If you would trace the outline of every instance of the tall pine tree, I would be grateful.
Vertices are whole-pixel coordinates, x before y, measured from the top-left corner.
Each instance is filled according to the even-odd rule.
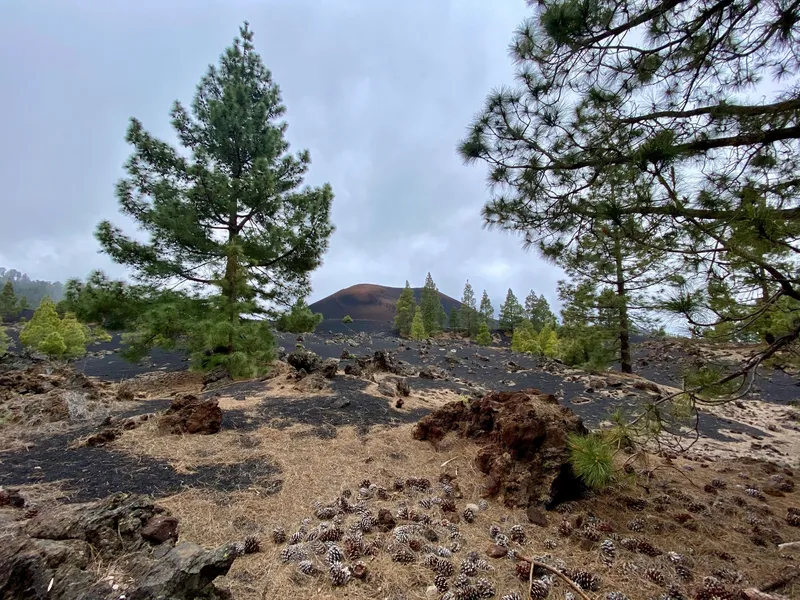
[[[491,303],[491,301],[485,289],[481,299],[479,311],[482,319],[488,323],[490,321],[494,318],[494,309]]]
[[[21,304],[15,293],[13,285],[10,280],[7,279],[0,292],[0,321],[4,317],[10,317],[16,315],[21,309]]]
[[[422,312],[422,317],[426,332],[430,335],[440,330],[441,326],[441,316],[443,312],[437,288],[429,271],[426,277],[424,285],[421,291],[420,302],[420,308]]]
[[[181,282],[213,293],[205,299],[202,322],[186,322],[169,332],[169,339],[178,334],[192,350],[195,366],[225,366],[233,375],[248,376],[263,370],[274,354],[274,343],[267,321],[246,320],[241,317],[266,312],[259,300],[287,306],[310,291],[309,273],[320,264],[333,229],[329,217],[333,194],[329,184],[318,188],[300,187],[310,163],[309,152],[289,153],[280,91],[253,46],[253,34],[246,22],[240,29],[240,35],[200,81],[190,112],[177,101],[172,110],[172,124],[183,147],[182,152],[146,133],[140,121],[132,118],[126,139],[135,148],[126,165],[128,176],[119,182],[116,190],[122,212],[135,220],[139,228],[149,233],[149,242],[130,237],[106,220],[98,225],[97,237],[102,247],[116,262],[132,267],[140,280],[161,283]],[[165,339],[164,331],[142,331],[137,341]],[[165,321],[155,318],[152,323],[162,327]]]
[[[405,286],[396,303],[396,315],[394,321],[394,326],[402,336],[406,336],[411,334],[411,328],[417,306],[415,300],[413,290],[407,280]]]
[[[524,318],[524,309],[511,289],[509,288],[504,302],[500,309],[499,318],[499,325],[502,330],[507,331],[513,331],[514,327]]]
[[[525,300],[525,316],[531,323],[536,332],[540,332],[546,327],[555,328],[557,321],[555,314],[553,313],[547,300],[543,295],[537,295],[534,290],[531,290]]]
[[[468,335],[472,336],[477,334],[480,320],[478,314],[476,301],[473,288],[467,279],[463,292],[461,301],[460,322],[460,328]]]
[[[458,331],[460,327],[459,322],[459,307],[453,306],[450,311],[449,316],[448,329],[451,331]]]

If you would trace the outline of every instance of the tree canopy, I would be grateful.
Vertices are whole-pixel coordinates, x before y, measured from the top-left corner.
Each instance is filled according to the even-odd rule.
[[[671,0],[659,3],[642,0],[543,0],[532,4],[534,15],[520,27],[510,48],[517,67],[517,85],[491,94],[459,147],[465,160],[487,162],[493,193],[482,212],[488,225],[520,233],[526,245],[535,247],[564,235],[576,236],[599,223],[614,223],[643,249],[667,253],[671,270],[681,272],[666,308],[681,313],[698,326],[711,326],[722,316],[711,305],[708,282],[724,282],[743,311],[729,315],[741,327],[785,301],[800,302],[797,259],[800,230],[800,124],[800,54],[796,52],[800,30],[800,6],[796,3],[770,2],[732,3],[726,0]],[[800,319],[781,319],[784,329],[772,333],[770,347],[747,367],[752,367],[800,336]],[[599,201],[597,193],[622,171],[629,184],[626,203]],[[658,235],[638,237],[629,224]]]

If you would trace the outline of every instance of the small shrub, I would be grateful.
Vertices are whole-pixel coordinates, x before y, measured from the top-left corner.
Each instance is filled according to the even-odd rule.
[[[74,315],[69,313],[62,318],[58,316],[54,303],[47,296],[42,301],[30,321],[26,323],[20,334],[20,340],[23,345],[34,349],[54,358],[72,358],[84,355],[89,337],[88,329],[77,321]]]
[[[6,354],[10,346],[10,340],[2,326],[0,326],[0,357]]]
[[[482,346],[489,346],[492,342],[492,338],[488,328],[488,325],[485,321],[481,323],[479,328],[478,333],[475,339],[476,343]]]
[[[313,332],[316,327],[322,322],[324,316],[320,313],[313,313],[308,307],[303,298],[297,300],[289,312],[282,314],[277,321],[277,326],[278,330],[286,332],[297,333]]]
[[[572,434],[568,439],[568,445],[571,451],[570,462],[575,473],[579,477],[590,487],[594,489],[601,489],[611,483],[613,476],[613,459],[614,455],[612,447],[604,437],[596,434],[590,434],[585,436]]]
[[[342,319],[342,323],[348,324],[353,322],[353,320],[351,316],[349,315],[347,315]]]
[[[421,312],[418,306],[417,308],[412,322],[411,331],[411,335],[412,339],[417,340],[421,340],[428,336],[427,335],[423,321]]]

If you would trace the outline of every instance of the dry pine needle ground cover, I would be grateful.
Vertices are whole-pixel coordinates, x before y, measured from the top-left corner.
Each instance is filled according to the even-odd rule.
[[[495,498],[482,506],[483,476],[474,467],[475,444],[448,436],[438,447],[411,439],[411,425],[374,429],[363,435],[346,426],[332,440],[314,437],[309,427],[299,426],[278,430],[265,425],[245,432],[226,430],[212,436],[167,436],[149,424],[125,433],[113,446],[122,451],[166,459],[177,469],[189,472],[197,466],[265,460],[281,468],[282,490],[272,495],[257,486],[228,494],[194,488],[159,501],[181,519],[181,538],[211,546],[253,535],[261,540],[261,551],[238,558],[228,576],[217,581],[241,600],[276,598],[425,598],[436,576],[426,556],[440,546],[450,549],[455,541],[461,547],[448,558],[455,570],[446,580],[451,592],[470,550],[487,561],[468,581],[488,580],[497,598],[516,592],[527,599],[526,584],[517,577],[516,560],[487,558],[486,548],[520,525],[526,538],[523,544],[508,539],[508,548],[529,557],[543,557],[556,566],[582,570],[599,577],[599,584],[588,595],[600,598],[614,590],[634,599],[665,597],[670,587],[693,599],[707,577],[713,577],[728,590],[765,584],[797,561],[796,556],[782,555],[776,543],[800,539],[800,528],[788,525],[786,517],[789,507],[800,507],[795,490],[776,497],[759,492],[771,482],[789,479],[784,471],[762,462],[663,461],[652,456],[650,467],[658,467],[649,479],[621,485],[547,514],[547,527],[530,524],[524,510],[506,508]],[[350,505],[359,503],[375,518],[381,509],[388,509],[408,536],[372,529],[361,534],[365,546],[374,541],[374,553],[343,560],[345,564],[365,563],[367,576],[338,587],[331,584],[324,555],[314,555],[319,526],[342,529],[346,538],[361,516],[352,512],[318,519],[317,508],[330,505],[345,494]],[[303,530],[300,552],[286,560],[287,543],[274,543],[273,528],[282,527],[288,536]],[[430,522],[438,540],[422,539],[403,507]],[[456,512],[444,512],[442,502],[447,496],[439,478],[444,474],[453,479]],[[428,479],[432,487],[426,491],[395,490],[395,480]],[[567,588],[556,581],[548,598],[566,598]],[[469,524],[462,514],[468,504],[482,505]],[[313,576],[300,573],[300,558],[307,558],[315,569]],[[245,406],[239,401],[235,406],[253,411],[259,402],[248,398]],[[781,590],[787,597],[800,597],[800,588]],[[494,524],[502,535],[494,540],[489,531]],[[375,494],[378,487],[386,491],[385,500]],[[358,490],[368,480],[373,489]],[[442,518],[458,524],[443,527]],[[344,548],[343,540],[328,543]]]

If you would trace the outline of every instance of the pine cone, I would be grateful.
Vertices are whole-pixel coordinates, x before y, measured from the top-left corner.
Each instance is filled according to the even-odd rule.
[[[536,579],[531,582],[530,592],[530,596],[531,600],[544,600],[548,597],[550,590],[550,586],[544,581],[540,579]]]
[[[503,595],[500,600],[522,600],[522,596],[517,592],[511,592],[511,593]]]
[[[257,537],[253,536],[247,536],[244,541],[244,554],[250,554],[259,552],[261,548],[260,545],[260,541]]]
[[[400,563],[406,564],[414,562],[416,558],[415,554],[409,549],[404,546],[398,545],[393,548],[391,553],[391,557],[393,561]]]
[[[496,590],[494,585],[488,580],[484,578],[478,578],[475,583],[475,587],[478,593],[480,598],[487,599],[492,597],[496,594]]]
[[[600,578],[596,575],[592,573],[578,569],[566,570],[565,574],[581,588],[588,591],[598,591],[600,584]]]
[[[388,498],[388,494],[387,490],[383,487],[378,487],[376,491],[376,497],[381,500],[387,500]]]
[[[321,541],[326,542],[340,541],[344,535],[344,531],[340,528],[338,526],[334,526],[321,532],[319,538]]]
[[[525,542],[526,536],[524,529],[521,525],[513,525],[510,530],[510,536],[513,541],[522,544]]]
[[[573,530],[571,523],[565,519],[559,524],[558,530],[559,534],[565,537],[569,537]]]
[[[456,505],[453,499],[449,498],[443,498],[440,506],[443,512],[456,512]]]
[[[619,592],[614,591],[610,592],[606,595],[605,600],[629,600],[627,596],[624,594],[620,592]]]
[[[603,556],[613,559],[616,555],[616,549],[613,541],[609,539],[605,539],[601,544],[600,549]]]
[[[314,574],[316,570],[313,563],[309,560],[304,560],[299,562],[297,566],[297,570],[301,573],[305,575],[309,575],[309,576]]]
[[[627,523],[627,526],[630,531],[636,532],[640,532],[644,530],[645,524],[642,519],[633,519]]]
[[[476,565],[474,561],[468,560],[464,560],[461,564],[460,569],[461,573],[468,576],[472,576],[476,575],[478,570]]]
[[[283,549],[280,555],[283,562],[298,561],[307,560],[308,558],[307,552],[302,548],[296,545],[289,545]]]
[[[329,574],[331,582],[334,586],[340,586],[344,585],[349,581],[351,576],[350,571],[348,568],[337,562],[332,564],[329,570]]]
[[[494,524],[490,526],[489,530],[489,534],[490,538],[494,539],[495,537],[501,533],[501,531],[500,527]]]
[[[439,592],[439,593],[443,593],[447,591],[449,587],[449,584],[446,576],[439,574],[434,578],[434,584]]]
[[[277,544],[281,544],[285,542],[287,538],[286,533],[284,528],[280,526],[276,526],[273,530],[272,535],[273,542]]]
[[[482,499],[478,502],[479,510],[484,511],[488,509],[488,503],[486,500]]]
[[[472,523],[474,521],[475,517],[475,516],[472,510],[468,508],[465,508],[462,514],[463,519],[468,523]]]
[[[498,534],[495,538],[495,543],[500,546],[507,547],[509,543],[509,540],[507,536],[503,534]]]
[[[330,565],[341,562],[344,558],[344,555],[341,549],[335,544],[331,544],[328,548],[326,555],[326,562]]]
[[[664,586],[666,582],[663,572],[659,569],[655,567],[649,567],[645,572],[646,577],[658,585]]]
[[[329,520],[333,518],[337,514],[338,510],[332,506],[322,506],[317,509],[315,513],[317,517],[321,520]]]

